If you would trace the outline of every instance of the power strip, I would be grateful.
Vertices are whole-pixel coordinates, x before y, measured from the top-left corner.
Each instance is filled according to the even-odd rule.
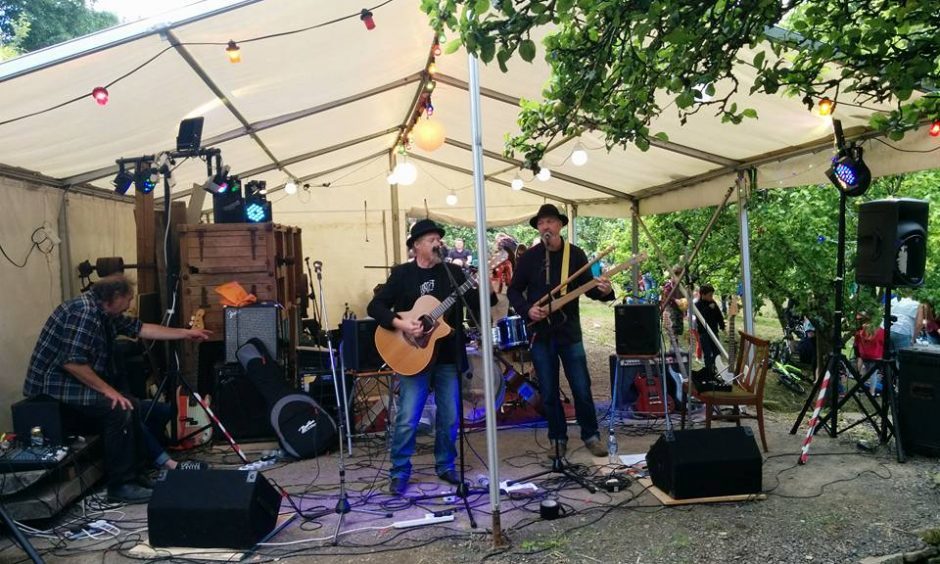
[[[268,467],[273,466],[277,463],[277,456],[266,456],[255,462],[243,465],[244,466],[239,467],[239,470],[244,471],[249,471],[260,470]]]
[[[392,526],[397,529],[401,529],[422,526],[437,524],[449,522],[453,522],[455,518],[453,513],[438,515],[432,513],[428,513],[422,518],[404,521],[395,522]]]

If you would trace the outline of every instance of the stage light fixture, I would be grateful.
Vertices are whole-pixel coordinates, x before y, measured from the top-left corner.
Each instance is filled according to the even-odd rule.
[[[159,182],[159,170],[151,163],[141,163],[137,168],[134,180],[134,184],[137,191],[146,194],[152,192],[156,187]]]
[[[135,179],[134,174],[126,171],[123,164],[119,164],[119,170],[113,181],[113,184],[115,188],[115,193],[123,195],[125,194]]]
[[[853,143],[846,146],[840,120],[833,119],[834,138],[837,152],[832,159],[832,164],[826,173],[831,182],[842,192],[847,196],[860,196],[866,192],[871,182],[871,173],[863,159],[863,148]]]
[[[245,184],[245,220],[250,223],[259,223],[272,221],[272,211],[271,204],[266,197],[266,182],[253,180]]]
[[[212,176],[206,182],[203,187],[207,192],[214,194],[222,194],[229,190],[231,183],[228,174],[230,167],[226,165],[220,169]]]

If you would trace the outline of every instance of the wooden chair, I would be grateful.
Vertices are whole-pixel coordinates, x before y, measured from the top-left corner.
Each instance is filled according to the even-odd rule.
[[[740,420],[745,418],[757,420],[761,440],[764,452],[768,452],[764,426],[763,403],[766,375],[769,365],[769,342],[739,331],[740,337],[734,371],[736,375],[731,392],[708,391],[699,393],[692,384],[692,395],[705,405],[705,426],[710,429],[712,420],[734,421],[740,427]],[[754,406],[756,415],[742,413],[740,406]],[[725,414],[720,411],[720,406],[733,406],[733,413]]]

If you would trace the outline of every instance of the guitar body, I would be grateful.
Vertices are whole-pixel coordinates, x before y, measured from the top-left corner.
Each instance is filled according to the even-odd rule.
[[[663,403],[664,399],[668,402],[668,409],[671,413],[675,408],[672,397],[668,396],[663,389],[663,381],[652,371],[648,367],[645,374],[641,373],[636,376],[634,383],[637,390],[638,396],[634,406],[634,412],[638,414],[649,415],[654,416],[663,413],[664,409]]]
[[[211,442],[213,431],[210,419],[207,413],[194,398],[185,393],[183,386],[178,386],[176,397],[178,415],[176,433],[178,438],[183,439],[178,445],[179,449],[187,450]],[[206,395],[205,401],[208,405],[211,399]]]
[[[421,338],[415,339],[397,330],[389,330],[380,326],[376,328],[375,341],[378,352],[388,365],[399,375],[412,376],[419,373],[429,365],[434,357],[438,340],[450,334],[452,329],[441,317],[433,321],[429,314],[442,303],[433,296],[425,295],[418,299],[411,310],[398,312],[399,317],[406,320],[417,319],[427,322],[426,332]]]

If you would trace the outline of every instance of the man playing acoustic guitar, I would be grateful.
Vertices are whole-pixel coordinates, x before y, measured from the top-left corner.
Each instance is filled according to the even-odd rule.
[[[537,322],[531,348],[532,361],[538,378],[549,428],[549,438],[552,444],[550,456],[565,456],[567,444],[567,424],[559,390],[559,358],[564,369],[574,397],[576,417],[581,429],[581,438],[593,456],[607,456],[607,449],[599,439],[597,419],[581,332],[578,299],[570,301],[556,310],[550,302],[539,301],[571,275],[588,264],[584,250],[561,239],[560,231],[569,221],[554,205],[544,204],[530,221],[530,225],[540,232],[540,242],[519,258],[507,295],[515,311],[532,322]],[[615,297],[606,274],[594,279],[586,267],[583,272],[569,281],[559,290],[563,294],[596,280],[597,286],[584,294],[598,301],[612,301]]]
[[[412,471],[411,457],[415,450],[418,423],[430,389],[434,389],[436,408],[435,435],[435,471],[439,478],[456,486],[461,482],[455,466],[458,414],[458,367],[468,367],[464,342],[455,343],[455,332],[435,341],[434,334],[439,326],[435,323],[428,327],[421,320],[429,317],[408,315],[421,297],[430,296],[443,302],[456,290],[450,276],[462,288],[467,278],[459,266],[442,261],[442,238],[446,232],[431,220],[426,219],[416,222],[405,245],[414,252],[415,260],[392,268],[387,282],[376,294],[366,310],[385,329],[395,331],[410,344],[402,346],[413,358],[432,351],[427,365],[412,372],[395,369],[399,374],[399,407],[394,423],[391,445],[391,467],[388,491],[397,496],[405,492]],[[451,328],[460,328],[462,324],[462,308],[458,304],[443,315],[443,319]],[[478,309],[478,299],[471,295],[467,301],[471,308]],[[382,357],[394,368],[398,365],[394,359],[386,358]],[[495,303],[495,295],[491,293],[491,305]]]

